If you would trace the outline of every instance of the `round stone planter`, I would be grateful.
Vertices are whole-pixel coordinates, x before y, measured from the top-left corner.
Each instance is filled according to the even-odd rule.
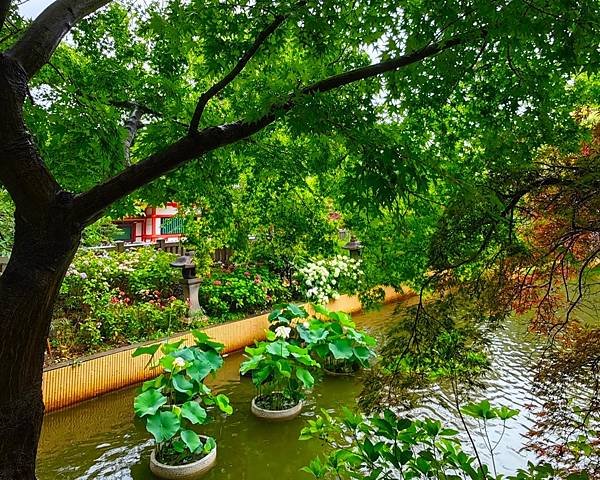
[[[207,455],[199,460],[189,464],[173,466],[164,464],[157,461],[155,455],[155,450],[152,451],[150,459],[150,469],[154,475],[163,479],[170,480],[194,480],[209,471],[216,464],[217,456],[217,446]],[[201,436],[204,441],[207,437]]]
[[[296,417],[301,413],[303,405],[303,401],[301,400],[294,406],[288,409],[282,410],[267,410],[260,407],[256,405],[256,397],[253,397],[251,404],[251,410],[254,415],[259,418],[269,420],[279,421],[283,421],[290,420]]]
[[[323,369],[324,373],[328,376],[335,377],[347,377],[355,375],[355,374],[358,370],[351,372],[336,372],[328,370],[324,368]]]
[[[358,364],[354,364],[351,371],[345,372],[338,372],[331,370],[328,369],[324,367],[323,368],[324,373],[328,376],[335,377],[343,377],[352,376],[359,372],[361,368]]]

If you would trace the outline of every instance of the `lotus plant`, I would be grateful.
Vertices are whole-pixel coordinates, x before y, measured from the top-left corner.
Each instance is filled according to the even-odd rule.
[[[162,373],[155,378],[143,383],[140,394],[135,397],[134,404],[135,415],[143,421],[147,430],[154,438],[156,442],[155,457],[161,463],[167,465],[184,465],[195,461],[211,452],[216,446],[215,439],[197,434],[195,428],[206,423],[208,419],[207,407],[215,405],[223,413],[229,415],[232,411],[228,397],[222,394],[214,395],[204,382],[207,376],[217,371],[223,364],[221,353],[223,345],[213,341],[202,331],[193,331],[196,345],[189,347],[182,346],[182,341],[139,347],[132,356],[150,355],[149,368],[162,368]],[[157,359],[159,351],[163,355]]]
[[[364,332],[357,329],[355,324],[346,312],[333,312],[320,305],[313,305],[313,309],[320,316],[311,318],[309,322],[304,322],[297,324],[296,328],[299,336],[322,365],[325,370],[333,373],[350,374],[362,367],[368,367],[370,361],[375,355],[373,348],[376,344],[376,340]]]
[[[287,335],[286,337],[290,343],[300,345],[302,342],[295,327],[299,324],[307,322],[309,314],[303,306],[291,303],[286,305],[279,305],[269,314],[268,319],[270,324],[269,329],[274,333],[286,331]],[[283,330],[284,328],[290,330]]]
[[[304,397],[305,392],[313,387],[315,380],[310,370],[320,367],[318,363],[312,358],[308,349],[294,344],[288,340],[293,329],[289,326],[279,324],[274,331],[267,331],[267,341],[260,342],[254,347],[247,347],[245,351],[248,358],[240,367],[241,374],[251,372],[253,382],[257,390],[255,402],[259,407],[267,410],[278,411],[290,408],[298,404]]]

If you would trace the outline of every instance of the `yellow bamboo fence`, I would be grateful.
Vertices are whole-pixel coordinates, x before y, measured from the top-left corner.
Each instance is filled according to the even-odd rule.
[[[140,344],[121,348],[58,364],[45,369],[43,375],[43,394],[46,411],[48,412],[67,407],[109,392],[132,385],[156,376],[156,372],[146,369],[147,356],[132,358],[131,354]],[[265,331],[268,327],[268,313],[232,322],[205,328],[204,331],[213,339],[225,345],[225,353],[234,352],[265,338]],[[344,295],[327,305],[330,310],[354,313],[362,310],[358,297]],[[392,288],[385,288],[386,295],[385,299],[386,303],[402,300],[410,295],[394,291]],[[170,341],[184,340],[188,344],[193,344],[193,337],[190,332],[170,337]],[[142,344],[158,343],[156,340]]]

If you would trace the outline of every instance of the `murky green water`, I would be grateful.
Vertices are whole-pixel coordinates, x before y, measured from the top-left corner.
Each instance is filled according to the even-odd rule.
[[[207,480],[268,480],[272,479],[307,480],[312,477],[299,470],[323,450],[318,441],[298,441],[298,435],[306,419],[313,416],[323,408],[333,411],[344,405],[353,406],[360,387],[360,378],[328,378],[315,388],[301,416],[291,422],[271,423],[258,420],[250,412],[249,405],[254,393],[250,380],[239,378],[238,369],[243,358],[239,353],[228,357],[218,376],[211,384],[214,391],[228,394],[236,411],[228,418],[219,416],[205,429],[206,433],[215,437],[218,443],[218,466],[203,478]],[[47,415],[44,422],[38,460],[38,476],[40,480],[129,479],[155,479],[147,467],[152,444],[142,424],[133,421],[132,404],[137,389],[131,388],[104,396],[69,409]],[[526,335],[524,326],[515,321],[505,330],[498,332],[491,348],[494,355],[493,367],[485,397],[495,402],[520,407],[538,401],[530,395],[534,347]],[[533,457],[520,451],[525,433],[531,422],[524,410],[506,432],[497,449],[496,460],[499,470],[513,471]],[[429,403],[417,412],[437,417],[458,427],[447,396],[443,391],[435,392]],[[380,311],[355,317],[356,322],[375,333],[394,321],[394,306],[388,306]],[[490,433],[493,439],[501,435],[498,428]]]

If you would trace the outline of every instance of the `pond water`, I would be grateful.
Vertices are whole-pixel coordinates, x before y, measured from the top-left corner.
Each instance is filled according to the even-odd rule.
[[[360,378],[327,378],[314,389],[301,416],[291,422],[271,423],[258,420],[250,412],[249,404],[255,392],[249,379],[239,379],[238,368],[244,356],[238,353],[229,356],[217,377],[210,382],[214,392],[227,393],[235,410],[229,418],[218,416],[202,431],[216,438],[218,445],[218,465],[203,478],[207,480],[268,480],[272,479],[309,480],[311,476],[299,470],[321,452],[323,447],[318,440],[299,441],[298,436],[307,418],[313,417],[323,408],[332,412],[344,406],[354,406],[356,396],[362,387]],[[39,448],[37,472],[39,480],[130,479],[155,479],[147,467],[153,444],[141,423],[133,421],[132,404],[137,388],[128,388],[65,410],[46,415]],[[499,471],[512,472],[535,458],[522,450],[523,436],[532,422],[523,406],[538,401],[530,394],[533,360],[536,349],[523,324],[514,319],[505,330],[498,331],[491,346],[493,358],[492,372],[487,381],[488,387],[483,395],[491,401],[521,409],[520,415],[511,422],[497,448],[495,456]],[[437,391],[417,414],[422,413],[442,419],[448,426],[452,425],[461,430],[451,406],[450,398],[442,391]],[[379,311],[354,316],[356,323],[379,335],[395,318],[393,304]],[[490,431],[493,442],[501,435],[499,427]],[[482,441],[478,441],[483,458],[487,457]]]

